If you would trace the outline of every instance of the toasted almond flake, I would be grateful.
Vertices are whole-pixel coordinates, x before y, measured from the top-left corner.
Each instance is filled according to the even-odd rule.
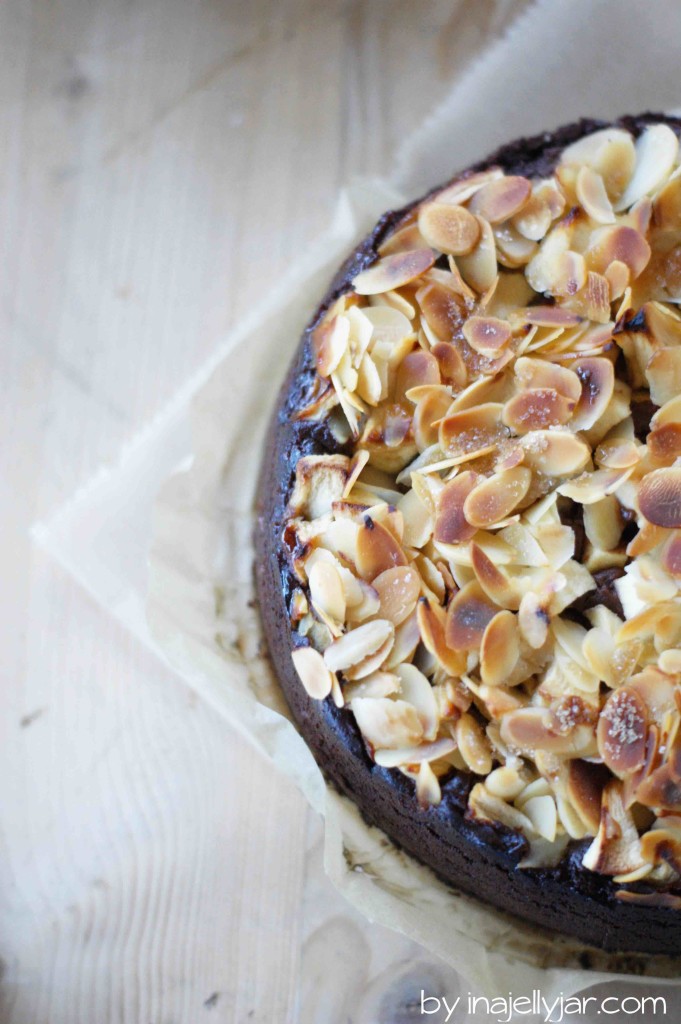
[[[359,681],[347,683],[344,688],[344,700],[346,705],[350,705],[355,698],[378,698],[391,696],[399,693],[400,679],[393,673],[385,671],[375,671]]]
[[[468,713],[463,713],[457,722],[455,728],[455,736],[459,750],[468,768],[474,773],[480,775],[488,775],[492,767],[492,751],[488,740],[479,724],[473,716]]]
[[[670,536],[664,547],[661,557],[661,563],[666,573],[677,579],[681,579],[681,534],[675,533]]]
[[[373,581],[373,587],[378,594],[380,603],[379,613],[381,617],[392,622],[396,626],[400,625],[413,611],[419,596],[421,587],[419,573],[414,569],[407,566],[396,566],[381,573]]]
[[[501,266],[513,269],[524,267],[536,253],[539,248],[536,243],[526,238],[516,230],[510,222],[494,226],[493,232],[495,240],[498,261]],[[486,304],[484,296],[480,304]]]
[[[352,711],[362,734],[374,749],[397,749],[419,745],[423,735],[423,729],[415,709],[404,701],[387,698],[356,698],[352,704]]]
[[[416,294],[416,299],[422,314],[422,328],[428,333],[433,335],[431,342],[433,348],[440,342],[450,342],[464,320],[467,313],[464,301],[453,286],[451,275],[447,275],[447,281],[439,280],[427,280]]]
[[[434,603],[422,597],[417,604],[417,617],[421,638],[426,648],[450,675],[459,676],[465,671],[466,663],[465,652],[455,650],[448,645],[445,635],[446,617],[444,610]]]
[[[410,321],[404,313],[394,308],[384,305],[368,306],[363,309],[364,316],[368,319],[372,326],[371,349],[382,342],[393,346],[412,336],[412,327]]]
[[[631,475],[632,470],[610,470],[600,469],[593,472],[587,472],[560,485],[557,489],[560,494],[586,506],[596,502],[600,503],[607,496],[614,493]]]
[[[516,616],[510,611],[504,610],[499,612],[489,622],[483,635],[480,655],[481,677],[484,683],[489,686],[499,686],[510,676],[517,663],[520,653],[518,625]]]
[[[350,463],[348,476],[345,487],[343,491],[342,498],[347,498],[358,479],[362,471],[369,461],[369,452],[363,449],[358,449],[353,455]]]
[[[642,197],[651,193],[662,184],[669,175],[677,158],[679,145],[677,136],[668,125],[658,124],[647,127],[636,143],[636,164],[634,172],[624,192],[615,207],[617,211],[626,209]]]
[[[467,369],[460,352],[453,344],[441,342],[434,346],[431,350],[438,362],[442,383],[459,388],[465,387],[467,378]]]
[[[505,429],[500,421],[502,407],[500,403],[484,402],[474,408],[457,411],[445,417],[441,422],[439,430],[439,439],[442,450],[446,455],[461,455],[476,451],[488,446],[505,433]]]
[[[463,512],[465,518],[472,526],[485,529],[506,518],[523,499],[529,490],[532,476],[530,470],[523,466],[518,467],[500,472],[479,482],[464,499]]]
[[[616,218],[601,175],[585,164],[579,171],[576,180],[576,190],[577,198],[587,214],[595,221],[602,224],[610,224],[615,222]]]
[[[347,349],[350,333],[350,324],[347,317],[339,315],[329,320],[322,321],[313,332],[313,348],[315,356],[317,371],[323,377],[329,377],[339,364]]]
[[[540,430],[530,432],[523,437],[521,442],[525,452],[525,464],[531,468],[552,477],[572,474],[583,468],[590,458],[590,449],[586,443],[567,431],[557,430]]]
[[[650,389],[650,396],[654,404],[662,406],[678,395],[681,388],[681,348],[661,348],[654,352],[646,367],[645,373]]]
[[[464,504],[467,498],[480,479],[479,475],[469,470],[464,470],[452,480],[446,484],[439,498],[434,532],[434,536],[437,541],[448,544],[464,542],[468,540],[475,534],[476,530],[467,520],[464,514]]]
[[[435,741],[439,725],[439,714],[437,702],[434,690],[426,676],[413,665],[409,664],[404,664],[395,669],[401,684],[401,698],[415,708],[423,729],[423,736],[426,741]]]
[[[568,327],[580,324],[582,319],[578,314],[559,306],[537,306],[518,310],[519,321],[544,327]]]
[[[394,637],[394,628],[392,623],[385,620],[377,619],[359,626],[335,640],[324,652],[324,660],[327,666],[332,672],[339,671],[343,672],[357,666],[382,648],[386,643]]]
[[[610,297],[612,301],[622,297],[625,293],[630,283],[631,275],[629,268],[625,263],[619,260],[613,260],[605,270],[604,275],[609,284],[610,292]]]
[[[472,316],[463,324],[463,333],[469,345],[478,352],[484,354],[496,354],[511,340],[511,329],[508,323],[493,317]]]
[[[676,528],[681,527],[681,468],[665,468],[652,471],[644,477],[639,486],[638,493],[638,500],[640,511],[651,524],[667,528]]]
[[[346,602],[344,589],[339,573],[331,562],[325,561],[316,561],[308,575],[311,602],[316,611],[336,623],[342,623],[345,617],[346,609]]]
[[[359,529],[357,537],[357,549],[356,560],[357,570],[364,580],[371,582],[380,574],[388,569],[398,566],[407,566],[407,560],[403,550],[391,532],[378,522],[367,515]]]
[[[458,205],[465,202],[487,183],[503,177],[503,171],[497,167],[493,167],[481,172],[467,173],[438,192],[433,198],[440,202]]]
[[[538,795],[531,798],[522,804],[522,810],[530,819],[536,831],[551,843],[556,839],[557,819],[557,811],[555,801],[551,795]]]
[[[497,276],[497,267],[496,248],[494,236],[491,226],[487,221],[478,218],[480,229],[480,238],[475,248],[469,254],[457,257],[457,266],[465,282],[479,294],[486,292],[494,282]]]
[[[487,553],[477,543],[472,543],[470,548],[472,567],[478,582],[490,600],[500,608],[517,610],[519,606],[521,597],[515,584],[498,567]]]
[[[428,244],[419,231],[418,223],[414,222],[397,229],[384,240],[378,248],[379,255],[383,257],[389,255],[427,248]]]
[[[455,650],[469,651],[479,649],[486,626],[499,610],[489,599],[477,581],[468,584],[454,596],[447,611],[445,638],[448,645]]]
[[[476,192],[469,202],[469,209],[487,222],[495,224],[509,219],[519,212],[527,202],[531,193],[531,182],[524,177],[508,175],[490,182]]]
[[[421,207],[418,218],[419,230],[429,246],[445,254],[460,255],[471,252],[480,238],[480,226],[475,217],[464,207],[436,201],[431,201]]]
[[[595,233],[593,243],[586,254],[587,266],[598,273],[603,274],[614,261],[624,263],[629,269],[632,279],[636,279],[643,271],[649,262],[651,255],[650,246],[641,233],[629,226],[603,227]]]
[[[681,651],[677,649],[671,649],[663,652],[660,656],[658,662],[660,669],[664,672],[671,675],[681,675]]]
[[[535,358],[527,357],[521,357],[516,360],[514,367],[515,377],[519,387],[530,389],[535,388],[551,388],[576,403],[581,394],[581,382],[573,370]]]
[[[567,398],[552,388],[538,388],[522,391],[507,402],[502,410],[502,422],[516,434],[524,434],[530,431],[568,424],[575,408],[575,401]]]
[[[647,737],[647,717],[646,708],[640,696],[630,687],[622,686],[610,695],[600,716],[597,733],[599,750],[604,762],[616,776],[623,777],[636,771],[642,766],[645,760]]]
[[[595,132],[578,140],[563,151],[560,158],[560,165],[577,168],[583,165],[591,167],[602,176],[609,195],[616,199],[621,195],[633,174],[636,161],[636,151],[631,134],[621,129],[609,127]]]
[[[382,258],[354,278],[352,285],[357,295],[374,295],[400,288],[425,273],[435,262],[435,256],[430,248],[392,254]]]
[[[648,435],[646,441],[648,450],[655,461],[658,465],[669,466],[681,455],[681,423],[669,423],[652,430]]]
[[[292,653],[292,660],[297,673],[308,695],[317,700],[323,700],[331,693],[333,677],[321,654],[312,647],[297,647]]]

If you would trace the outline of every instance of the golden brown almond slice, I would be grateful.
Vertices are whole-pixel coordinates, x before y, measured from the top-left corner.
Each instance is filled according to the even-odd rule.
[[[661,562],[662,566],[667,573],[677,579],[681,579],[681,533],[676,532],[672,535],[664,546],[661,557]]]
[[[494,402],[484,402],[476,407],[455,412],[442,420],[439,431],[439,439],[442,450],[447,456],[464,455],[489,446],[507,433],[500,420],[502,404]]]
[[[540,430],[530,432],[523,437],[521,442],[525,452],[525,464],[531,468],[552,477],[572,474],[583,468],[590,459],[591,451],[586,443],[570,432],[558,430]]]
[[[579,314],[560,306],[543,306],[537,305],[518,310],[517,317],[521,322],[542,327],[568,328],[576,326],[582,322],[582,318]]]
[[[561,755],[569,755],[578,756],[591,745],[593,727],[586,724],[578,724],[567,733],[554,732],[550,726],[551,719],[547,708],[529,707],[513,711],[503,717],[501,724],[501,736],[503,741],[512,748],[530,754],[539,751]]]
[[[480,238],[476,246],[471,253],[456,258],[458,268],[465,282],[480,295],[486,292],[496,280],[498,271],[495,239],[492,228],[488,222],[477,218],[480,226]]]
[[[503,171],[497,166],[484,171],[464,174],[461,178],[445,187],[435,194],[433,198],[440,202],[458,205],[465,202],[487,183],[503,177]]]
[[[474,536],[476,529],[466,519],[463,511],[465,500],[481,478],[478,473],[468,470],[464,470],[446,484],[439,497],[434,532],[434,539],[442,543],[453,544],[466,542]]]
[[[515,610],[519,608],[521,597],[516,586],[495,564],[479,545],[474,542],[471,545],[471,562],[477,580],[491,601],[501,608]]]
[[[609,323],[611,315],[611,297],[609,279],[604,275],[590,270],[587,272],[585,285],[574,297],[570,305],[578,311],[587,319],[596,323],[603,324]]]
[[[447,643],[445,635],[446,621],[446,613],[442,608],[425,598],[421,598],[417,605],[417,619],[421,638],[425,647],[435,658],[447,673],[454,677],[458,677],[466,670],[466,652],[452,649]]]
[[[294,666],[303,686],[310,697],[317,700],[323,700],[330,694],[333,680],[332,673],[327,666],[321,654],[312,647],[299,647],[291,653]]]
[[[526,178],[520,176],[508,175],[490,182],[477,191],[469,203],[469,209],[480,217],[492,224],[500,223],[509,219],[520,212],[530,198],[531,190],[531,182]]]
[[[518,623],[521,634],[530,647],[537,650],[543,647],[548,637],[548,628],[550,623],[549,600],[530,591],[523,595],[519,605],[518,616]]]
[[[379,617],[392,622],[396,627],[407,619],[414,609],[419,596],[421,587],[419,574],[415,569],[409,566],[397,566],[381,573],[374,579],[372,585],[378,594],[380,603]]]
[[[585,164],[578,172],[576,182],[576,192],[578,200],[591,219],[602,224],[611,224],[615,222],[616,218],[601,175]]]
[[[420,309],[425,323],[434,337],[430,338],[431,344],[440,342],[449,342],[460,327],[467,315],[467,310],[463,299],[452,287],[440,280],[428,280],[416,293],[416,301]]]
[[[586,535],[594,546],[605,551],[612,551],[618,546],[624,526],[624,520],[619,500],[613,495],[607,495],[598,501],[591,504],[584,504],[584,524]]]
[[[397,253],[382,258],[355,277],[352,283],[355,293],[359,295],[371,295],[378,294],[399,288],[418,278],[434,265],[435,255],[430,248]]]
[[[676,231],[681,223],[681,175],[675,174],[660,191],[653,201],[652,216],[652,221],[655,227],[662,231]]]
[[[624,263],[629,269],[632,279],[636,279],[647,266],[651,256],[651,248],[643,235],[630,226],[618,226],[601,228],[595,234],[593,243],[585,255],[588,267],[600,274],[604,274],[614,261]]]
[[[595,834],[599,827],[602,795],[607,776],[602,766],[576,758],[568,762],[567,797],[571,805],[577,812],[591,834]]]
[[[361,665],[366,665],[368,660],[380,652],[387,656],[386,644],[392,645],[394,638],[394,625],[386,620],[376,619],[369,622],[364,623],[333,641],[324,652],[324,662],[332,672],[346,672]],[[364,674],[367,675],[381,666],[376,663]],[[353,678],[361,678],[356,674]]]
[[[644,865],[638,832],[631,816],[624,807],[622,795],[622,783],[614,778],[604,789],[602,798],[601,817],[598,833],[582,859],[583,866],[589,870],[608,875],[619,875],[634,871]]]
[[[455,736],[458,748],[469,770],[475,774],[487,776],[492,768],[492,752],[490,744],[480,725],[473,716],[468,713],[463,713],[457,722],[455,728]]]
[[[671,172],[678,154],[679,144],[676,134],[667,124],[655,124],[647,127],[636,143],[636,163],[634,172],[624,192],[615,207],[619,211],[624,210],[644,196],[650,194],[664,182]]]
[[[552,426],[562,426],[570,420],[576,405],[575,401],[567,398],[552,388],[534,388],[522,391],[507,402],[502,410],[502,422],[517,434],[524,434],[530,431],[546,429]]]
[[[636,150],[631,134],[621,129],[606,128],[579,139],[564,150],[560,158],[560,165],[577,169],[585,165],[591,168],[601,175],[609,195],[615,199],[620,197],[631,178],[636,164]]]
[[[329,320],[322,321],[314,330],[312,340],[317,372],[323,377],[328,378],[338,366],[348,347],[350,334],[350,325],[346,316],[338,315]]]
[[[638,502],[640,511],[651,524],[666,528],[676,528],[681,527],[681,468],[671,468],[657,469],[646,475],[641,482],[638,489]]]
[[[670,535],[670,531],[666,529],[644,521],[639,529],[638,533],[634,537],[627,546],[626,553],[629,558],[637,558],[641,555],[647,554],[660,544]]]
[[[480,225],[471,212],[464,207],[436,201],[424,203],[419,212],[418,219],[419,230],[429,246],[443,253],[454,255],[461,255],[472,252],[480,237]]]
[[[511,339],[511,328],[507,322],[493,317],[472,316],[463,324],[463,334],[469,345],[476,351],[484,355],[496,355]]]
[[[423,736],[426,741],[432,742],[436,738],[439,725],[439,711],[435,692],[426,676],[412,664],[402,664],[396,670],[401,685],[400,694],[401,698],[414,707],[417,712],[423,728]]]
[[[364,307],[363,313],[372,325],[372,348],[381,343],[385,343],[389,346],[394,347],[413,335],[412,325],[404,312],[386,305]]]
[[[342,581],[338,571],[332,562],[319,560],[314,563],[308,575],[311,602],[316,611],[326,618],[340,624],[344,621],[346,610],[346,599]]]
[[[445,638],[448,646],[458,651],[478,650],[480,646],[485,629],[488,623],[500,609],[491,602],[477,581],[469,583],[453,597],[448,608],[445,631]]]
[[[572,370],[554,363],[550,363],[545,360],[524,356],[517,359],[514,365],[515,376],[518,386],[524,389],[549,388],[553,389],[575,403],[579,400],[582,388],[581,383],[576,373]]]
[[[631,475],[632,470],[610,470],[600,469],[593,472],[587,472],[562,484],[557,488],[558,493],[573,500],[585,506],[600,502],[609,495],[614,493]]]
[[[665,424],[651,431],[647,436],[646,443],[649,452],[657,464],[663,466],[671,466],[675,459],[681,456],[681,423],[672,422]]]
[[[597,733],[599,751],[604,762],[613,773],[621,778],[638,770],[645,762],[648,724],[646,706],[636,691],[625,685],[613,692],[609,697],[599,718]]]
[[[398,369],[395,382],[394,395],[394,401],[400,403],[410,389],[426,385],[440,385],[440,376],[438,362],[432,354],[421,349],[417,350],[405,356]]]
[[[538,244],[526,238],[516,230],[510,222],[495,226],[493,230],[495,241],[498,261],[501,266],[511,269],[517,269],[528,264],[538,250]]]
[[[402,548],[390,531],[367,515],[359,528],[357,538],[356,559],[357,571],[364,580],[371,582],[380,574],[394,567],[407,565],[407,559]]]
[[[399,228],[386,238],[377,249],[380,257],[427,248],[428,244],[421,234],[417,222],[414,222]]]
[[[446,414],[451,404],[451,396],[447,388],[434,386],[418,401],[413,418],[413,433],[419,451],[423,451],[438,442],[439,432],[439,422]]]
[[[624,263],[618,260],[613,260],[604,272],[604,276],[608,282],[610,290],[610,297],[611,301],[621,298],[630,284],[631,278],[631,274],[628,266]],[[616,316],[619,320],[620,313]]]
[[[573,415],[571,425],[573,430],[589,430],[603,414],[611,400],[614,389],[614,369],[611,361],[603,357],[586,357],[576,361],[570,367],[580,380],[582,387],[581,394]]]
[[[463,388],[467,380],[467,369],[464,361],[459,351],[453,343],[441,342],[432,347],[431,351],[438,362],[442,382],[457,389]]]
[[[421,742],[423,735],[423,729],[416,710],[409,704],[403,701],[386,698],[356,698],[352,703],[351,709],[361,733],[373,749],[394,749],[415,746]]]
[[[510,676],[516,665],[520,654],[519,637],[517,618],[511,611],[503,610],[498,613],[488,624],[483,635],[480,654],[480,667],[482,681],[489,686],[499,686]]]
[[[594,460],[598,466],[608,469],[621,470],[633,468],[640,462],[643,450],[633,441],[624,437],[620,437],[601,443],[596,450]]]
[[[501,521],[511,514],[528,492],[532,479],[531,471],[522,465],[495,474],[479,482],[466,497],[463,508],[464,517],[471,525],[481,529],[486,529]]]
[[[653,353],[645,369],[645,373],[650,389],[650,397],[654,404],[662,406],[678,395],[681,389],[681,348],[673,348],[669,347],[659,349]]]

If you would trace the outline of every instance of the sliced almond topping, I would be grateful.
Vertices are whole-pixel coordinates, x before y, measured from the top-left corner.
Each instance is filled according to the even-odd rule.
[[[395,749],[402,747],[411,747],[420,743],[423,735],[423,729],[416,710],[409,704],[403,701],[386,698],[356,698],[352,703],[351,709],[363,736],[374,749],[382,748]]]
[[[390,531],[367,515],[359,529],[357,537],[357,569],[362,578],[371,582],[381,573],[396,566],[407,566],[407,559],[400,545]]]
[[[392,622],[396,626],[402,623],[413,611],[419,596],[421,587],[419,574],[415,569],[407,566],[398,566],[381,572],[373,581],[373,587],[379,596],[381,617]]]
[[[638,770],[643,764],[645,760],[647,737],[647,715],[645,705],[636,691],[626,686],[622,686],[611,694],[600,716],[597,733],[599,750],[604,762],[614,774],[621,778]]]
[[[480,479],[479,474],[466,470],[459,474],[444,487],[439,499],[434,534],[435,540],[448,544],[465,542],[475,534],[476,530],[467,520],[464,514],[464,504],[466,499]]]
[[[332,686],[333,677],[321,654],[310,646],[296,648],[292,653],[292,660],[297,673],[308,695],[317,700],[322,700],[330,694]]]
[[[344,589],[339,573],[332,563],[327,561],[316,561],[308,575],[310,595],[313,606],[320,614],[336,623],[342,623],[345,617],[346,609],[346,602]]]
[[[529,199],[531,192],[531,184],[528,179],[518,176],[506,176],[488,183],[476,192],[469,202],[469,209],[483,219],[493,224],[508,220],[520,211]]]
[[[476,407],[455,412],[441,421],[439,434],[440,446],[447,455],[461,455],[475,452],[490,445],[506,432],[500,421],[502,407],[500,403],[484,402]]]
[[[463,333],[469,345],[478,352],[484,355],[497,353],[511,340],[511,328],[507,322],[493,317],[472,316],[465,323],[463,327]]]
[[[435,692],[425,675],[412,664],[404,664],[395,669],[401,684],[400,694],[402,699],[414,707],[417,713],[423,729],[424,740],[433,741],[436,737],[439,725],[439,712]]]
[[[521,442],[525,451],[525,464],[549,476],[560,476],[572,474],[583,468],[590,458],[590,449],[586,443],[567,431],[553,430],[540,430],[530,432],[523,437]]]
[[[457,266],[465,282],[479,294],[483,294],[492,286],[497,276],[497,269],[496,246],[493,232],[489,223],[485,220],[478,219],[480,230],[480,238],[476,246],[470,254],[457,257]]]
[[[489,599],[476,580],[468,584],[454,596],[447,611],[445,638],[448,645],[455,650],[469,651],[479,649],[486,626],[499,610]]]
[[[652,192],[661,185],[670,174],[678,154],[679,144],[677,136],[668,125],[656,124],[647,127],[636,143],[636,165],[633,175],[616,206],[617,211],[626,209],[642,197]]]
[[[423,597],[417,604],[417,619],[422,640],[425,647],[437,660],[450,675],[458,676],[465,671],[466,663],[466,655],[464,651],[455,650],[448,645],[445,635],[446,617],[444,610]]]
[[[559,306],[532,306],[518,311],[518,317],[526,323],[544,327],[569,327],[578,325],[582,319],[578,314]]]
[[[588,430],[601,416],[611,400],[614,389],[614,369],[610,360],[600,357],[591,357],[578,360],[570,367],[576,374],[582,385],[582,391],[573,416],[571,425],[574,430]]]
[[[649,522],[655,525],[668,528],[676,528],[681,527],[681,468],[666,468],[652,471],[644,477],[639,486],[638,493],[638,503],[641,512]]]
[[[421,234],[419,230],[418,224],[414,222],[397,229],[384,240],[378,248],[378,252],[380,256],[384,256],[426,248],[428,244]]]
[[[442,383],[459,388],[464,387],[467,379],[467,370],[463,359],[457,348],[453,344],[441,342],[434,346],[431,350],[438,362]]]
[[[418,219],[419,229],[428,244],[441,252],[454,255],[461,255],[471,252],[480,238],[480,226],[475,217],[465,207],[435,201],[424,204],[420,209]]]
[[[527,494],[532,480],[532,475],[529,469],[523,466],[499,472],[477,484],[464,500],[463,512],[465,519],[473,526],[484,529],[490,527],[506,518]]]
[[[665,571],[676,579],[681,579],[681,534],[674,533],[665,546],[662,555],[662,565]]]
[[[471,543],[471,559],[476,578],[484,591],[493,603],[500,608],[517,610],[519,606],[521,597],[516,586],[495,564],[479,545]]]
[[[475,718],[468,713],[463,713],[455,725],[455,736],[459,750],[468,768],[474,773],[480,775],[487,775],[492,769],[492,751],[488,740]]]
[[[385,620],[377,619],[359,626],[334,641],[324,652],[324,660],[328,668],[333,672],[340,671],[342,672],[359,665],[382,648],[386,643],[394,638],[394,628],[392,623]]]
[[[576,183],[576,191],[578,200],[588,215],[594,220],[602,224],[609,224],[614,223],[616,218],[601,175],[585,164],[578,173]]]
[[[401,252],[386,256],[356,276],[352,283],[357,295],[371,295],[378,294],[402,287],[426,272],[435,263],[435,256],[431,249],[419,249],[406,252]]]
[[[645,373],[650,389],[651,400],[657,405],[663,405],[678,396],[681,386],[681,348],[662,348],[653,353],[645,369]]]
[[[503,407],[502,422],[517,434],[524,434],[530,431],[545,429],[552,426],[561,426],[569,421],[575,408],[575,401],[567,398],[552,388],[537,388],[524,391],[515,396]]]
[[[636,279],[643,271],[649,262],[651,255],[650,246],[642,234],[630,226],[614,226],[601,229],[594,235],[594,242],[586,254],[587,262],[589,268],[603,275],[614,261],[624,263],[629,269],[632,279]]]
[[[565,149],[561,155],[560,165],[577,168],[583,165],[591,167],[601,175],[609,195],[616,199],[621,195],[633,174],[636,161],[636,150],[631,135],[622,129],[605,128],[580,139]]]
[[[490,686],[499,686],[510,676],[517,663],[520,653],[518,625],[516,616],[510,611],[504,610],[495,615],[488,624],[483,635],[480,654],[481,664],[481,676],[484,683]]]
[[[520,357],[515,361],[514,372],[518,386],[527,389],[537,389],[548,388],[553,389],[575,403],[579,400],[582,389],[581,381],[573,370],[539,359],[527,357]]]
[[[650,453],[657,463],[669,466],[681,455],[681,423],[667,423],[653,430],[647,436],[646,443]]]
[[[560,494],[573,500],[585,506],[602,502],[604,498],[616,491],[619,487],[631,475],[631,470],[596,470],[598,471],[584,473],[559,486],[557,489]]]
[[[321,377],[329,377],[338,366],[348,346],[350,333],[350,325],[347,317],[340,315],[334,317],[330,320],[324,320],[316,327],[313,333],[313,348],[315,356],[317,370]]]

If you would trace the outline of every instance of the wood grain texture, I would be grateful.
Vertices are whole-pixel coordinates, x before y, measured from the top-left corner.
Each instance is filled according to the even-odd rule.
[[[247,4],[209,0],[7,0],[0,8],[0,421],[2,691],[0,908],[0,1021],[4,1024],[192,1024],[196,1021],[286,1023],[307,1012],[299,992],[312,946],[305,943],[306,827],[316,834],[302,797],[44,557],[30,547],[27,525],[51,512],[147,421],[211,352],[228,327],[265,293],[292,256],[324,227],[340,184],[355,174],[386,173],[393,151],[489,38],[498,35],[521,6],[509,0],[350,3],[345,0],[252,0]],[[318,841],[313,840],[307,862],[319,869]]]

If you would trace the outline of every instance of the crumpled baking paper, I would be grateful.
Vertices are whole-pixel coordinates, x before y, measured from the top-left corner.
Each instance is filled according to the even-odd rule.
[[[588,952],[591,969],[584,970],[584,946],[519,922],[454,891],[364,823],[354,806],[326,785],[310,753],[294,727],[264,653],[258,614],[252,603],[252,506],[262,440],[279,385],[302,329],[343,257],[383,212],[483,155],[506,139],[585,114],[604,116],[651,107],[670,108],[679,103],[676,39],[681,29],[681,9],[668,2],[554,0],[535,4],[460,82],[400,153],[392,183],[363,183],[342,194],[332,227],[289,272],[264,307],[229,337],[211,361],[126,453],[120,471],[100,476],[36,536],[125,624],[167,658],[187,682],[297,782],[313,806],[325,816],[325,863],[332,881],[366,916],[417,939],[487,995],[540,988],[546,998],[573,993],[602,981],[657,978],[656,987],[680,976],[679,962]],[[145,590],[140,556],[151,542],[148,629],[144,614]],[[179,463],[159,491],[151,528],[151,499],[162,478]]]

